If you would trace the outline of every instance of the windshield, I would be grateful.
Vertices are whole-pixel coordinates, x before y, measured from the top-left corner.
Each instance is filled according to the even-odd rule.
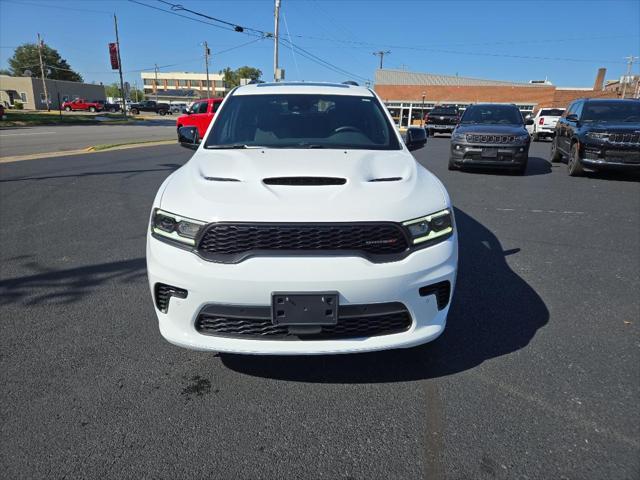
[[[623,122],[640,122],[640,102],[633,100],[624,100],[622,101],[600,102],[586,103],[583,112],[582,121]]]
[[[430,113],[430,114],[435,115],[455,115],[459,112],[457,112],[457,108],[453,107],[435,107]]]
[[[508,105],[476,105],[466,109],[460,123],[463,124],[523,124],[523,119],[521,113],[516,107]]]
[[[401,148],[394,130],[378,100],[374,97],[310,94],[270,94],[268,95],[236,95],[228,98],[215,123],[214,127],[206,140],[205,148],[238,148],[255,146],[270,148],[339,148],[389,150]]]
[[[564,109],[542,109],[540,113],[540,116],[560,116],[564,113]]]

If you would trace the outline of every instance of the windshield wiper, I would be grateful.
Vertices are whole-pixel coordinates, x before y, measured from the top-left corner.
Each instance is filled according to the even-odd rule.
[[[258,149],[269,148],[269,147],[257,145],[237,144],[223,144],[219,145],[210,145],[205,147],[205,148],[210,149]]]

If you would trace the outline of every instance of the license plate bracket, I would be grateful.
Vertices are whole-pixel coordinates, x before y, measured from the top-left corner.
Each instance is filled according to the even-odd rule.
[[[486,148],[482,148],[482,154],[481,152],[482,157],[489,158],[497,158],[498,154],[498,148],[495,148],[490,147]]]
[[[272,322],[274,325],[287,326],[337,325],[338,317],[338,292],[331,291],[329,292],[273,292],[271,306]]]

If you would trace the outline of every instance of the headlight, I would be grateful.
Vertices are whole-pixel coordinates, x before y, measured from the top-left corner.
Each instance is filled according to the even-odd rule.
[[[522,134],[524,135],[520,135],[516,136],[516,142],[519,143],[525,143],[529,141],[530,139],[530,135],[528,134]]]
[[[403,224],[409,232],[413,240],[413,245],[420,245],[426,242],[433,243],[444,240],[450,236],[453,232],[453,216],[449,209],[446,209],[433,214],[404,222]]]
[[[456,133],[454,132],[451,137],[451,139],[452,141],[463,142],[465,141],[465,134]]]
[[[196,237],[205,223],[200,221],[184,217],[159,209],[155,209],[152,216],[151,227],[152,233],[165,239],[186,245],[194,246]]]
[[[608,139],[609,138],[609,134],[608,133],[600,132],[588,132],[584,135],[589,138],[591,139],[603,141]]]

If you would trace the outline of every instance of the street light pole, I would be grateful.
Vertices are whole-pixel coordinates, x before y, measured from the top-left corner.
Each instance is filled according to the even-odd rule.
[[[43,43],[41,39],[39,32],[37,35],[38,41],[38,46],[39,60],[41,71],[41,77],[43,89],[45,97],[45,102],[47,106],[47,111],[50,111],[50,104],[46,85],[45,78],[45,74],[42,55],[42,51]]]
[[[421,124],[423,129],[425,126],[425,92],[422,92],[422,120]]]
[[[127,117],[126,109],[126,105],[124,88],[124,84],[122,70],[122,65],[120,51],[119,39],[117,18],[114,12],[114,20],[116,40],[116,45],[118,65],[119,72],[120,86],[121,97],[123,117]]]
[[[204,44],[205,66],[206,71],[207,93],[207,98],[211,98],[210,86],[209,73],[209,59],[210,51],[208,47],[207,41],[204,41],[203,46]]]
[[[158,102],[158,67],[156,63],[154,68],[155,74],[155,99],[156,105]]]

